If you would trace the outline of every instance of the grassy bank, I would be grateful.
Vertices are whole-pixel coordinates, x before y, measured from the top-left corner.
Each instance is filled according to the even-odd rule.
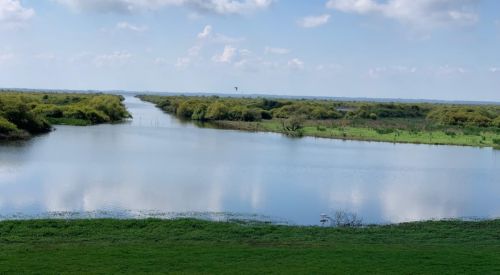
[[[144,273],[157,272],[218,274],[223,273],[261,274],[266,273],[304,273],[308,274],[329,273],[389,273],[406,274],[435,273],[449,274],[468,273],[487,274],[500,273],[500,220],[475,222],[449,221],[423,222],[361,228],[292,227],[257,224],[218,223],[195,220],[33,220],[29,221],[0,221],[0,273],[34,272],[39,273]]]
[[[99,94],[50,93],[24,93],[18,92],[0,91],[0,140],[13,139],[21,139],[29,137],[36,134],[45,133],[51,130],[53,125],[59,124],[81,126],[120,121],[130,116],[122,102],[122,96]]]
[[[338,139],[403,143],[425,144],[454,145],[485,147],[499,147],[495,143],[495,139],[500,138],[499,134],[495,132],[486,131],[475,134],[461,132],[451,135],[442,130],[436,130],[416,131],[401,129],[394,129],[380,130],[376,128],[345,126],[347,127],[338,126],[334,123],[311,121],[306,121],[297,136],[307,136]],[[282,122],[278,120],[264,120],[266,121],[254,122],[220,121],[209,122],[201,124],[206,127],[252,131],[274,132],[288,134],[282,128]]]
[[[304,100],[248,98],[197,97],[189,96],[138,96],[143,100],[152,102],[165,111],[180,118],[197,122],[202,126],[238,130],[275,132],[293,136],[308,136],[341,139],[409,143],[458,145],[499,148],[500,144],[500,107],[496,105],[462,105],[421,103],[417,104],[361,102],[344,102],[328,100]]]

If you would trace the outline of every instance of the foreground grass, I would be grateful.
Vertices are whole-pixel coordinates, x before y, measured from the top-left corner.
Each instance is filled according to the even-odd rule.
[[[400,274],[439,273],[447,274],[468,273],[487,274],[500,273],[500,220],[475,222],[449,221],[424,222],[353,229],[310,227],[295,227],[255,224],[219,223],[187,219],[186,220],[41,220],[0,222],[0,273],[18,273],[27,272],[56,274],[61,273],[149,273],[153,272],[188,273],[240,273],[251,274],[274,273],[304,273],[308,274],[329,273],[396,273]]]

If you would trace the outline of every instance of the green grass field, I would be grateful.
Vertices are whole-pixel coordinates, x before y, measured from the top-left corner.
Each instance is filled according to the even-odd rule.
[[[309,121],[300,131],[300,135],[305,136],[351,140],[377,141],[384,142],[404,143],[427,144],[453,145],[484,147],[499,147],[495,144],[495,140],[500,138],[499,134],[491,131],[485,130],[479,133],[469,134],[462,132],[458,132],[451,134],[439,129],[422,131],[399,129],[395,130],[391,129],[377,129],[359,126],[352,126],[340,127],[336,125],[319,124],[315,121]],[[280,121],[276,120],[264,120],[259,122],[223,121],[212,122],[213,126],[225,129],[232,129],[248,131],[258,131],[284,133]],[[202,125],[211,126],[206,123]]]
[[[40,220],[0,222],[0,273],[28,273],[59,274],[98,273],[103,274],[120,273],[239,274],[262,274],[277,273],[288,274],[359,273],[382,274],[500,274],[500,220],[475,222],[453,221],[422,222],[360,228],[338,228],[281,226],[261,224],[220,223],[195,220],[109,220]]]

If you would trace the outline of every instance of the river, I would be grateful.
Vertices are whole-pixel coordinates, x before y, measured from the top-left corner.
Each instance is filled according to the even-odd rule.
[[[57,126],[55,131],[23,142],[0,144],[0,219],[44,217],[162,217],[195,216],[214,219],[247,218],[306,225],[319,224],[320,213],[332,214],[339,210],[355,213],[366,223],[387,223],[433,219],[478,217],[483,218],[500,217],[500,151],[487,148],[401,144],[334,140],[313,138],[290,138],[274,133],[258,133],[202,128],[183,122],[132,96],[126,96],[125,104],[134,118],[122,124],[83,127]]]

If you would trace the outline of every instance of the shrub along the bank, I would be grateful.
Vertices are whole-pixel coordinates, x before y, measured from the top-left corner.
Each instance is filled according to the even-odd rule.
[[[329,100],[311,99],[280,99],[223,97],[213,96],[153,96],[141,95],[141,99],[152,102],[165,111],[181,118],[201,121],[218,120],[241,121],[259,121],[263,119],[288,119],[294,117],[300,117],[306,120],[327,120],[346,119],[351,121],[358,120],[380,120],[389,119],[422,120],[426,119],[430,124],[463,127],[500,127],[500,107],[496,105],[455,105],[420,103],[386,103],[364,102],[345,102]]]
[[[470,106],[456,106],[452,107],[440,107],[433,110],[428,114],[427,118],[438,122],[442,124],[448,125],[471,126],[486,127],[490,126],[494,126],[498,127],[497,123],[499,119],[498,115],[484,107]]]
[[[0,139],[20,137],[19,132],[25,132],[24,137],[28,134],[36,134],[50,131],[51,127],[50,122],[65,122],[66,124],[85,125],[119,121],[130,116],[122,102],[123,98],[121,96],[97,94],[33,93],[27,93],[3,91],[0,94]]]

